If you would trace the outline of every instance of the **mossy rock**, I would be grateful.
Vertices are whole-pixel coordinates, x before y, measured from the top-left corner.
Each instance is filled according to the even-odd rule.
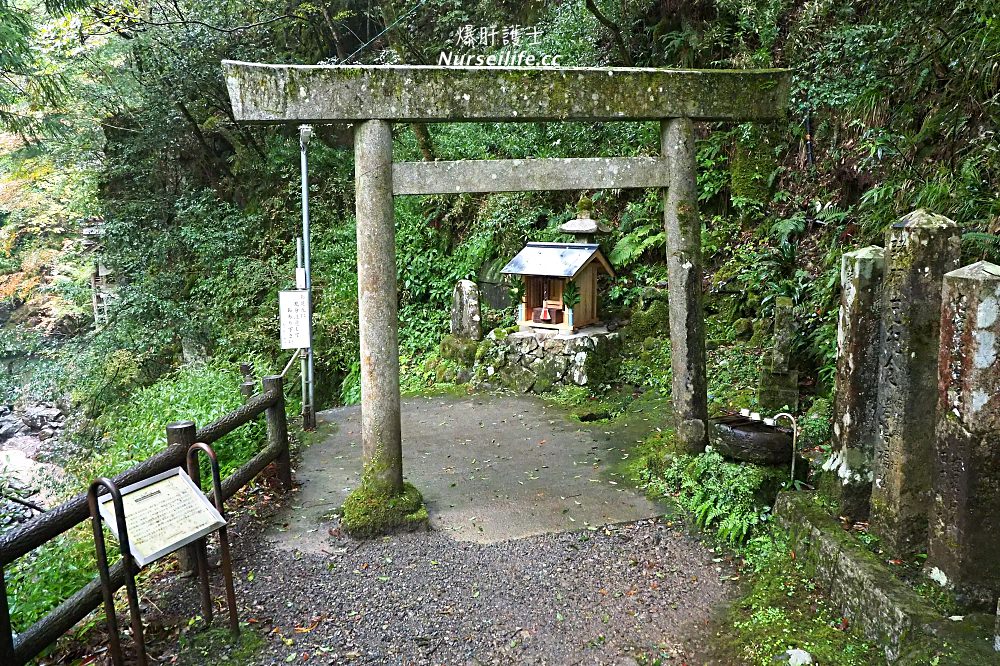
[[[636,308],[632,313],[630,321],[624,330],[626,336],[633,341],[643,341],[649,337],[656,337],[668,331],[669,323],[669,307],[667,302],[662,300],[652,301],[647,309]]]
[[[536,377],[532,371],[520,365],[513,365],[502,373],[501,379],[502,383],[505,387],[520,393],[527,393],[531,391],[534,385]]]
[[[404,483],[402,495],[393,496],[373,487],[363,479],[362,484],[347,497],[342,508],[342,526],[346,532],[355,537],[373,537],[397,531],[409,531],[427,528],[428,513],[420,492],[411,483]]]
[[[772,334],[772,321],[768,318],[755,320],[752,325],[752,334],[748,344],[750,347],[761,348],[769,346],[771,342]]]
[[[613,335],[600,339],[596,348],[588,352],[584,365],[588,384],[592,386],[598,386],[602,384],[609,384],[617,379],[621,366],[621,336]]]
[[[771,197],[770,177],[778,165],[773,148],[769,143],[768,138],[759,128],[754,127],[746,137],[737,142],[730,168],[732,192],[734,196],[763,204],[767,203]]]
[[[476,356],[479,345],[478,341],[470,340],[451,335],[447,335],[441,340],[440,347],[440,354],[443,358],[455,361],[466,366],[472,366],[476,360]]]
[[[553,359],[546,359],[537,364],[535,380],[532,390],[536,393],[547,393],[554,389],[559,378],[558,367]]]
[[[753,335],[753,321],[748,318],[740,318],[733,322],[732,328],[734,336],[738,339],[746,339]]]

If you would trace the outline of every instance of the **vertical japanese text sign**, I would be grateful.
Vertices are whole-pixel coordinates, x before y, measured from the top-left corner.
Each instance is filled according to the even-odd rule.
[[[310,347],[309,332],[308,292],[304,290],[279,291],[280,335],[282,349],[303,349]]]

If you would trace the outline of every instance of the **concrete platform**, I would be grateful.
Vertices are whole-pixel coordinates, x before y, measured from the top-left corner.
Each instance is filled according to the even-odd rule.
[[[545,533],[562,532],[662,515],[670,507],[658,505],[627,486],[619,471],[641,428],[627,427],[628,435],[605,432],[601,424],[587,425],[571,420],[563,411],[536,398],[508,395],[476,395],[411,398],[403,401],[402,422],[405,478],[421,489],[429,510],[431,528],[461,541],[487,543]],[[321,437],[304,449],[294,472],[301,486],[282,525],[269,534],[277,545],[306,552],[319,552],[327,548],[329,529],[335,524],[326,517],[339,506],[358,481],[361,469],[360,406],[324,411],[317,415]],[[651,419],[636,415],[635,420]]]

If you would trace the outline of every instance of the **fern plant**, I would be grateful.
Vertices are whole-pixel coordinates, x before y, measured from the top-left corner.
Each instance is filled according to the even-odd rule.
[[[790,217],[777,220],[772,225],[769,233],[783,245],[789,243],[791,236],[799,234],[805,230],[806,222],[804,214],[800,212]]]
[[[1000,265],[1000,235],[982,232],[969,232],[962,235],[962,249],[963,263],[984,260]]]
[[[755,527],[767,521],[770,516],[772,494],[776,491],[784,477],[783,471],[749,464],[740,464],[727,461],[717,452],[709,451],[695,456],[687,455],[676,456],[654,473],[646,475],[647,489],[657,494],[673,498],[686,510],[692,514],[698,526],[704,528],[714,528],[716,537],[732,546],[745,543]]]
[[[661,224],[645,224],[635,228],[619,240],[609,254],[609,259],[616,268],[625,268],[636,263],[648,249],[655,247],[664,247],[666,239],[665,232]]]

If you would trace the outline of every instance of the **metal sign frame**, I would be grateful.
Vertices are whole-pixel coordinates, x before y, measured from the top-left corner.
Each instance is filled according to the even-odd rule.
[[[125,666],[114,602],[114,593],[102,525],[104,514],[100,508],[109,501],[114,508],[113,533],[117,536],[125,570],[125,580],[133,638],[136,646],[135,662],[141,666],[148,666],[144,635],[135,577],[140,568],[132,552],[122,498],[124,494],[110,478],[102,477],[93,481],[88,490],[87,498],[92,520],[95,547],[109,636],[109,652],[114,666]],[[205,537],[213,531],[217,531],[220,539],[221,564],[226,590],[231,635],[235,638],[240,634],[228,536],[226,527],[220,471],[216,454],[208,444],[197,442],[189,447],[186,457],[188,473],[184,474],[181,468],[172,469],[125,488],[126,493],[142,489],[172,475],[180,475],[188,481],[218,517],[222,523],[211,530],[175,546],[174,550],[192,544],[195,551],[201,593],[202,611],[206,624],[211,624],[213,616]],[[209,457],[212,477],[214,508],[200,490],[200,477],[197,458],[200,451]],[[107,492],[108,500],[99,495],[102,489]]]
[[[193,498],[207,511],[212,519],[211,523],[174,541],[147,555],[142,555],[134,540],[129,537],[129,548],[136,563],[142,567],[200,539],[224,526],[225,522],[221,515],[183,469],[178,467],[166,471],[120,489],[119,492],[123,502],[125,497],[174,477],[179,477],[192,494]],[[97,502],[101,516],[116,539],[120,539],[116,516],[115,503],[110,495],[102,495]]]

